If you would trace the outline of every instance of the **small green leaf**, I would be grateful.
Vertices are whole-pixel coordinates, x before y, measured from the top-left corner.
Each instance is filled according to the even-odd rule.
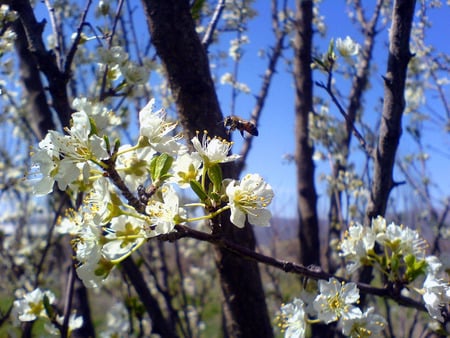
[[[170,169],[172,165],[174,159],[172,157],[165,153],[162,154],[154,157],[151,162],[150,165],[150,174],[153,181],[154,182],[162,181],[163,180],[168,178],[168,172]]]
[[[150,167],[149,168],[150,174],[152,181],[155,181],[157,179],[155,178],[157,175],[156,171],[157,161],[157,157],[153,157],[150,163]]]
[[[89,117],[89,121],[91,129],[89,136],[96,135],[98,135],[98,132],[97,127],[95,121],[92,117]]]
[[[120,139],[116,139],[114,144],[114,148],[113,153],[117,153],[120,147],[121,143],[120,144]]]
[[[196,20],[200,19],[201,11],[205,3],[205,0],[195,0],[192,6],[191,7],[191,14],[193,19]]]
[[[208,196],[199,182],[195,180],[192,180],[189,182],[192,189],[200,199],[201,201],[205,201],[206,200]]]
[[[414,280],[419,276],[426,273],[426,270],[427,264],[425,260],[417,260],[415,256],[411,254],[410,254],[406,256],[405,256],[404,260],[406,264],[407,268],[405,274],[406,279],[410,282]]]
[[[220,167],[218,164],[214,164],[208,169],[207,173],[209,178],[213,184],[213,191],[220,191],[221,186],[222,182],[222,172]]]
[[[110,148],[110,144],[109,137],[107,135],[103,135],[103,139],[105,142],[106,148],[109,154]]]
[[[164,153],[160,155],[160,160],[159,160],[161,167],[160,173],[160,177],[165,176],[166,176],[170,169],[172,165],[174,160],[173,157],[169,156],[169,155]]]
[[[50,303],[48,296],[44,294],[43,299],[43,303],[46,313],[47,314],[49,318],[55,318],[55,315],[54,310]]]

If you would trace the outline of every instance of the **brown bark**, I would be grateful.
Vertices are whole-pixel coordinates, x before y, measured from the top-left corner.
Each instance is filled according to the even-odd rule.
[[[197,131],[202,132],[206,130],[213,136],[227,137],[223,125],[219,123],[223,118],[219,105],[210,72],[207,55],[195,30],[194,22],[191,16],[188,1],[172,0],[143,0],[143,4],[148,20],[152,41],[162,62],[168,77],[172,94],[175,100],[180,120],[184,129],[186,138],[191,139]],[[223,248],[215,246],[216,264],[219,272],[224,301],[224,324],[225,336],[234,337],[272,337],[273,335],[265,301],[265,297],[257,264],[243,259]],[[253,250],[255,246],[255,241],[252,229],[248,226],[241,230],[231,224],[228,217],[221,217],[221,227],[224,237]],[[235,177],[235,170],[231,165],[223,168],[224,177]]]
[[[384,102],[377,147],[374,156],[374,168],[373,183],[369,202],[366,212],[365,224],[370,224],[372,218],[385,214],[388,198],[391,190],[394,186],[393,171],[396,153],[402,131],[402,117],[405,105],[404,93],[407,73],[407,67],[412,55],[409,49],[409,45],[412,21],[416,0],[396,0],[394,3],[394,8],[392,16],[392,25],[390,29],[390,38],[388,64],[386,74],[384,77]]]
[[[296,0],[296,21],[294,71],[296,96],[295,101],[296,137],[297,192],[298,202],[298,209],[300,224],[299,234],[300,246],[300,262],[305,265],[320,265],[320,251],[318,221],[316,206],[317,198],[314,181],[313,147],[310,143],[309,137],[308,124],[309,115],[313,110],[313,94],[311,66],[312,37],[313,1],[308,1]]]
[[[67,92],[67,83],[69,79],[69,75],[59,70],[54,54],[50,51],[47,51],[42,39],[42,33],[44,28],[45,22],[37,22],[29,0],[16,0],[11,2],[11,8],[17,12],[25,34],[28,45],[28,49],[34,60],[38,68],[46,77],[48,84],[48,90],[52,98],[52,106],[55,110],[63,126],[69,126],[70,116],[72,112]]]
[[[14,23],[14,30],[17,35],[17,39],[15,41],[15,49],[18,55],[20,78],[23,84],[23,95],[27,98],[26,115],[27,113],[26,119],[32,130],[36,139],[41,140],[43,139],[48,131],[55,129],[55,124],[52,119],[50,108],[48,104],[43,85],[41,81],[39,71],[36,63],[28,48],[28,44],[23,27],[19,20]]]
[[[413,16],[416,0],[395,0],[393,7],[392,21],[390,32],[389,52],[387,70],[384,79],[384,102],[381,120],[378,143],[374,155],[374,170],[372,187],[368,205],[366,209],[365,225],[371,224],[371,220],[379,215],[384,216],[390,192],[395,185],[393,178],[393,171],[396,153],[402,131],[402,117],[405,105],[404,93],[407,73],[407,68],[412,55],[409,49],[409,43]],[[362,272],[360,278],[361,282],[369,283],[372,278],[372,269],[366,267]],[[365,299],[361,299],[362,304]]]

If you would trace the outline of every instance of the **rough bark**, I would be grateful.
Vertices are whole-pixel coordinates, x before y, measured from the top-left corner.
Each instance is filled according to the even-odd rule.
[[[36,139],[41,140],[43,139],[48,131],[55,129],[55,123],[53,122],[50,108],[48,104],[43,85],[41,81],[40,74],[37,65],[28,48],[28,45],[24,29],[19,20],[14,23],[14,30],[17,35],[17,39],[15,41],[15,47],[18,57],[20,78],[23,84],[23,96],[27,98],[27,106],[25,107],[26,119],[31,128]]]
[[[52,106],[55,110],[63,126],[68,126],[72,110],[69,101],[67,90],[67,84],[69,79],[69,75],[59,70],[55,56],[52,51],[46,50],[42,37],[42,33],[46,22],[37,22],[29,0],[16,0],[11,2],[11,8],[17,12],[25,34],[28,45],[28,49],[34,60],[40,72],[44,74],[48,83],[48,90],[52,100]]]
[[[384,215],[389,195],[394,186],[393,171],[396,153],[401,135],[402,131],[402,117],[405,105],[404,95],[408,64],[412,56],[409,47],[410,36],[413,16],[416,0],[397,0],[394,3],[390,33],[389,54],[386,74],[384,77],[384,101],[380,127],[378,144],[374,156],[374,168],[373,183],[368,206],[366,210],[366,215],[365,224],[370,224],[372,218],[380,215]]]
[[[305,265],[320,265],[320,251],[318,221],[317,213],[316,209],[317,197],[314,180],[314,173],[315,169],[312,157],[313,153],[313,147],[310,143],[309,137],[308,124],[309,115],[313,110],[313,88],[311,68],[312,37],[313,1],[308,1],[296,0],[296,21],[294,70],[296,98],[295,99],[295,114],[296,126],[295,130],[296,146],[297,186],[298,209],[300,224],[299,234],[300,246],[300,262]]]
[[[192,138],[199,131],[207,130],[209,135],[227,138],[223,125],[219,123],[223,118],[217,98],[213,82],[211,77],[207,55],[195,30],[195,26],[189,8],[189,1],[171,0],[143,0],[143,4],[148,20],[152,41],[162,62],[168,77],[171,91],[175,101],[179,117],[187,139]],[[265,301],[265,297],[257,264],[243,259],[220,247],[215,247],[215,254],[216,264],[219,272],[224,301],[223,310],[225,336],[234,337],[272,337],[273,333]],[[224,237],[251,249],[255,248],[255,241],[252,229],[248,226],[241,230],[231,224],[228,217],[221,217],[221,227]],[[235,170],[231,165],[223,168],[224,177],[235,177]]]
[[[416,0],[395,0],[393,7],[392,21],[390,32],[389,52],[387,70],[384,79],[384,101],[379,134],[379,139],[374,155],[374,170],[372,187],[368,205],[366,209],[365,224],[370,224],[372,219],[380,215],[384,216],[390,192],[395,185],[393,178],[393,171],[396,153],[402,131],[402,117],[405,105],[404,94],[408,64],[412,56],[409,48],[410,34]],[[372,269],[366,268],[361,272],[360,281],[369,283],[372,278]]]

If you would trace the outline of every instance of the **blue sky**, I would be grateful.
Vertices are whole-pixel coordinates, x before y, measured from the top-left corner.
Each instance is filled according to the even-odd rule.
[[[294,139],[294,98],[292,77],[286,72],[286,64],[282,60],[278,65],[278,72],[273,81],[268,99],[258,126],[259,136],[254,139],[253,146],[247,163],[246,172],[258,172],[273,186],[275,193],[272,209],[274,213],[292,217],[296,217],[296,179],[295,166],[283,160],[283,154],[292,154],[295,148]],[[259,91],[261,76],[267,61],[257,58],[258,49],[266,49],[273,40],[269,25],[270,1],[257,1],[259,16],[250,23],[250,44],[244,46],[245,52],[242,65],[239,71],[240,81],[248,84],[254,94]],[[450,146],[450,136],[443,131],[445,126],[428,124],[426,130],[425,145],[436,147],[448,156],[433,152],[429,164],[429,171],[432,180],[440,184],[435,190],[436,196],[450,196],[450,179],[447,173],[450,168],[449,152]],[[325,39],[316,34],[314,42],[324,53],[331,38],[344,38],[348,35],[362,44],[362,37],[347,17],[345,1],[324,1],[321,6],[321,12],[327,25],[327,34]],[[366,103],[365,119],[374,121],[379,117],[373,109],[383,94],[381,77],[386,70],[387,50],[386,45],[380,41],[376,44],[375,55],[378,68],[370,80],[372,89],[365,97]],[[442,32],[446,31],[450,12],[449,5],[441,8],[428,11],[433,26],[427,39],[427,43],[432,44],[449,55],[450,47],[442,36]],[[255,102],[253,96],[241,94],[238,98],[236,114],[248,119]],[[412,151],[410,140],[404,131],[398,154],[404,155]],[[319,198],[319,212],[326,216],[327,199],[322,185],[318,184],[318,193],[325,198]],[[224,115],[229,111],[229,90],[218,91]],[[239,152],[242,139],[238,133],[234,134],[235,152]],[[321,172],[328,170],[328,163],[317,163],[316,176]],[[393,195],[399,197],[407,192],[408,186],[400,186]],[[442,109],[439,103],[427,97],[427,102],[437,110]],[[341,90],[346,93],[348,83],[338,82]],[[394,174],[395,180],[404,180],[397,169]],[[384,40],[388,37],[388,32],[386,28],[379,36]],[[324,80],[323,76],[316,72],[314,80]],[[315,87],[314,92],[323,96],[320,88]],[[352,149],[358,148],[353,139]],[[330,111],[336,111],[332,105]]]

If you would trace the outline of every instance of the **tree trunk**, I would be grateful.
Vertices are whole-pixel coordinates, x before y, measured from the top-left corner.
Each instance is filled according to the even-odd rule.
[[[186,138],[190,139],[196,135],[196,131],[202,132],[206,129],[211,136],[227,137],[223,125],[219,123],[223,119],[210,72],[208,57],[195,30],[195,26],[190,12],[189,1],[171,0],[143,0],[143,4],[149,25],[152,41],[167,73],[171,91],[176,103],[178,114],[184,130]],[[219,271],[224,300],[223,311],[225,336],[234,337],[272,337],[273,334],[265,300],[259,269],[256,263],[245,260],[222,248],[215,247],[216,264]],[[221,217],[221,227],[224,237],[254,250],[255,244],[254,234],[251,227],[247,226],[243,229],[238,229],[230,223],[229,217]],[[235,171],[233,166],[223,166],[224,177],[235,177]]]
[[[367,225],[371,224],[371,220],[379,215],[384,216],[389,195],[394,186],[393,171],[396,153],[402,131],[402,117],[405,105],[404,94],[408,64],[412,56],[409,48],[410,34],[416,0],[396,0],[393,5],[392,24],[390,30],[389,54],[386,74],[384,78],[384,102],[379,134],[379,139],[374,155],[374,173],[372,186],[364,223]],[[370,283],[372,276],[372,270],[369,266],[361,271],[360,282]],[[363,296],[360,303],[364,303]]]
[[[314,179],[313,146],[310,144],[308,126],[309,115],[313,110],[313,90],[311,66],[312,58],[311,60],[313,5],[313,1],[308,1],[296,0],[296,21],[294,71],[296,96],[295,101],[296,127],[296,154],[298,209],[300,225],[299,233],[300,247],[300,262],[305,265],[320,265],[320,250],[318,220],[316,208],[317,197],[315,187]]]
[[[392,25],[390,29],[390,36],[389,53],[387,71],[384,77],[384,102],[377,147],[374,156],[374,170],[373,183],[369,202],[366,212],[365,224],[370,224],[372,218],[385,214],[387,202],[390,192],[394,185],[393,176],[393,169],[395,161],[396,152],[402,131],[402,117],[405,105],[404,93],[407,73],[407,67],[412,55],[409,49],[409,43],[413,16],[416,0],[395,0],[392,18]]]

